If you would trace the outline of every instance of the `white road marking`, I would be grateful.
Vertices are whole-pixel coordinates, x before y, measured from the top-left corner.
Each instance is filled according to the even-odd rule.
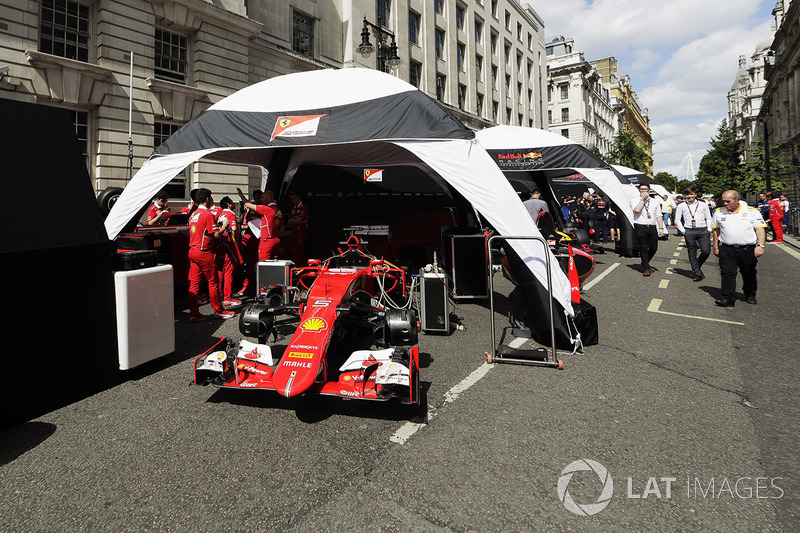
[[[529,339],[527,339],[523,337],[517,337],[507,344],[511,347],[514,348],[518,348],[522,346]]]
[[[665,279],[661,280],[659,284],[659,288],[664,289],[668,288],[669,282],[669,280],[668,280]]]
[[[744,323],[712,318],[703,317],[663,311],[659,309],[663,300],[654,298],[648,306],[647,311],[650,312],[695,319],[725,323],[739,325],[745,325]]]
[[[680,252],[676,252],[672,255],[675,257],[680,257],[681,255],[681,253]]]
[[[613,270],[618,267],[620,263],[615,263],[606,270],[601,274],[591,281],[583,286],[583,290],[589,290],[606,276]]]
[[[674,259],[672,259],[671,261],[670,259],[670,264],[672,265],[676,265],[678,261]]]
[[[781,245],[776,245],[777,248],[781,249],[798,259],[800,259],[800,252],[794,249],[795,248],[790,245],[785,244]]]
[[[670,267],[669,267],[665,270],[665,274],[673,274],[676,272]]]
[[[488,363],[484,363],[459,383],[445,393],[444,405],[451,403],[457,399],[459,395],[468,389],[484,377],[493,366]],[[418,431],[423,428],[426,424],[407,422],[391,436],[389,440],[398,444],[404,444]],[[428,413],[428,422],[437,415],[437,411],[433,408],[429,408]]]

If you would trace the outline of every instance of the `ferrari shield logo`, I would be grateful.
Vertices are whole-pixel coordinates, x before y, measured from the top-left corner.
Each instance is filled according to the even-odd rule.
[[[320,120],[326,114],[317,114],[319,115],[296,116],[284,116],[278,117],[273,131],[271,135],[270,142],[277,137],[303,137],[316,136],[318,133]]]
[[[384,169],[364,169],[364,182],[382,182],[383,174]]]

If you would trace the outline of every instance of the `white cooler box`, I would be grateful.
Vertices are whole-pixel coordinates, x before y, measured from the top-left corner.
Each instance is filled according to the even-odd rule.
[[[260,289],[274,285],[279,285],[290,286],[291,282],[291,269],[295,267],[293,261],[287,260],[269,260],[258,262],[256,269],[257,295],[262,290]]]
[[[126,271],[119,271],[114,273],[115,284],[119,366],[121,370],[126,370],[175,351],[174,298],[173,270],[171,265],[157,265],[157,266]]]

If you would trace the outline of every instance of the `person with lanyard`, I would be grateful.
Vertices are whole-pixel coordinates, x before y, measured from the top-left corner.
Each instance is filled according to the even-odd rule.
[[[735,294],[737,270],[742,274],[745,301],[749,304],[756,304],[757,279],[756,260],[765,253],[766,224],[758,209],[740,204],[740,194],[734,190],[728,190],[721,195],[725,207],[716,209],[712,219],[714,255],[718,257],[721,277],[721,298],[714,301],[719,307],[734,307],[736,298]]]
[[[199,306],[199,292],[203,281],[207,281],[209,292],[209,299],[216,318],[225,319],[232,318],[235,313],[223,309],[216,266],[215,240],[220,238],[227,227],[227,220],[218,226],[213,215],[210,210],[213,204],[213,200],[210,189],[200,188],[196,194],[196,200],[198,207],[192,215],[189,224],[189,274],[188,305],[190,313],[190,322],[197,322],[209,317],[200,313]]]
[[[650,261],[658,251],[658,240],[664,233],[664,224],[661,209],[661,205],[658,199],[651,199],[649,195],[650,191],[649,185],[642,183],[639,187],[640,196],[637,202],[633,204],[634,217],[633,221],[635,234],[638,245],[643,273],[645,277],[651,276],[655,269],[651,268]]]
[[[696,191],[692,188],[688,188],[684,191],[685,201],[677,205],[675,216],[675,223],[679,232],[684,236],[690,264],[693,272],[692,277],[693,281],[698,282],[705,278],[701,269],[711,252],[709,228],[711,221],[711,214],[707,204],[697,199]],[[698,247],[700,248],[700,257],[696,256]]]

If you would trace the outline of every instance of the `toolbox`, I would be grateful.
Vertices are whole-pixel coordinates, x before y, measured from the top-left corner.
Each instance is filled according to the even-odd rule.
[[[132,251],[115,252],[112,257],[112,271],[128,271],[157,266],[158,261],[158,252],[155,250],[136,250]]]

